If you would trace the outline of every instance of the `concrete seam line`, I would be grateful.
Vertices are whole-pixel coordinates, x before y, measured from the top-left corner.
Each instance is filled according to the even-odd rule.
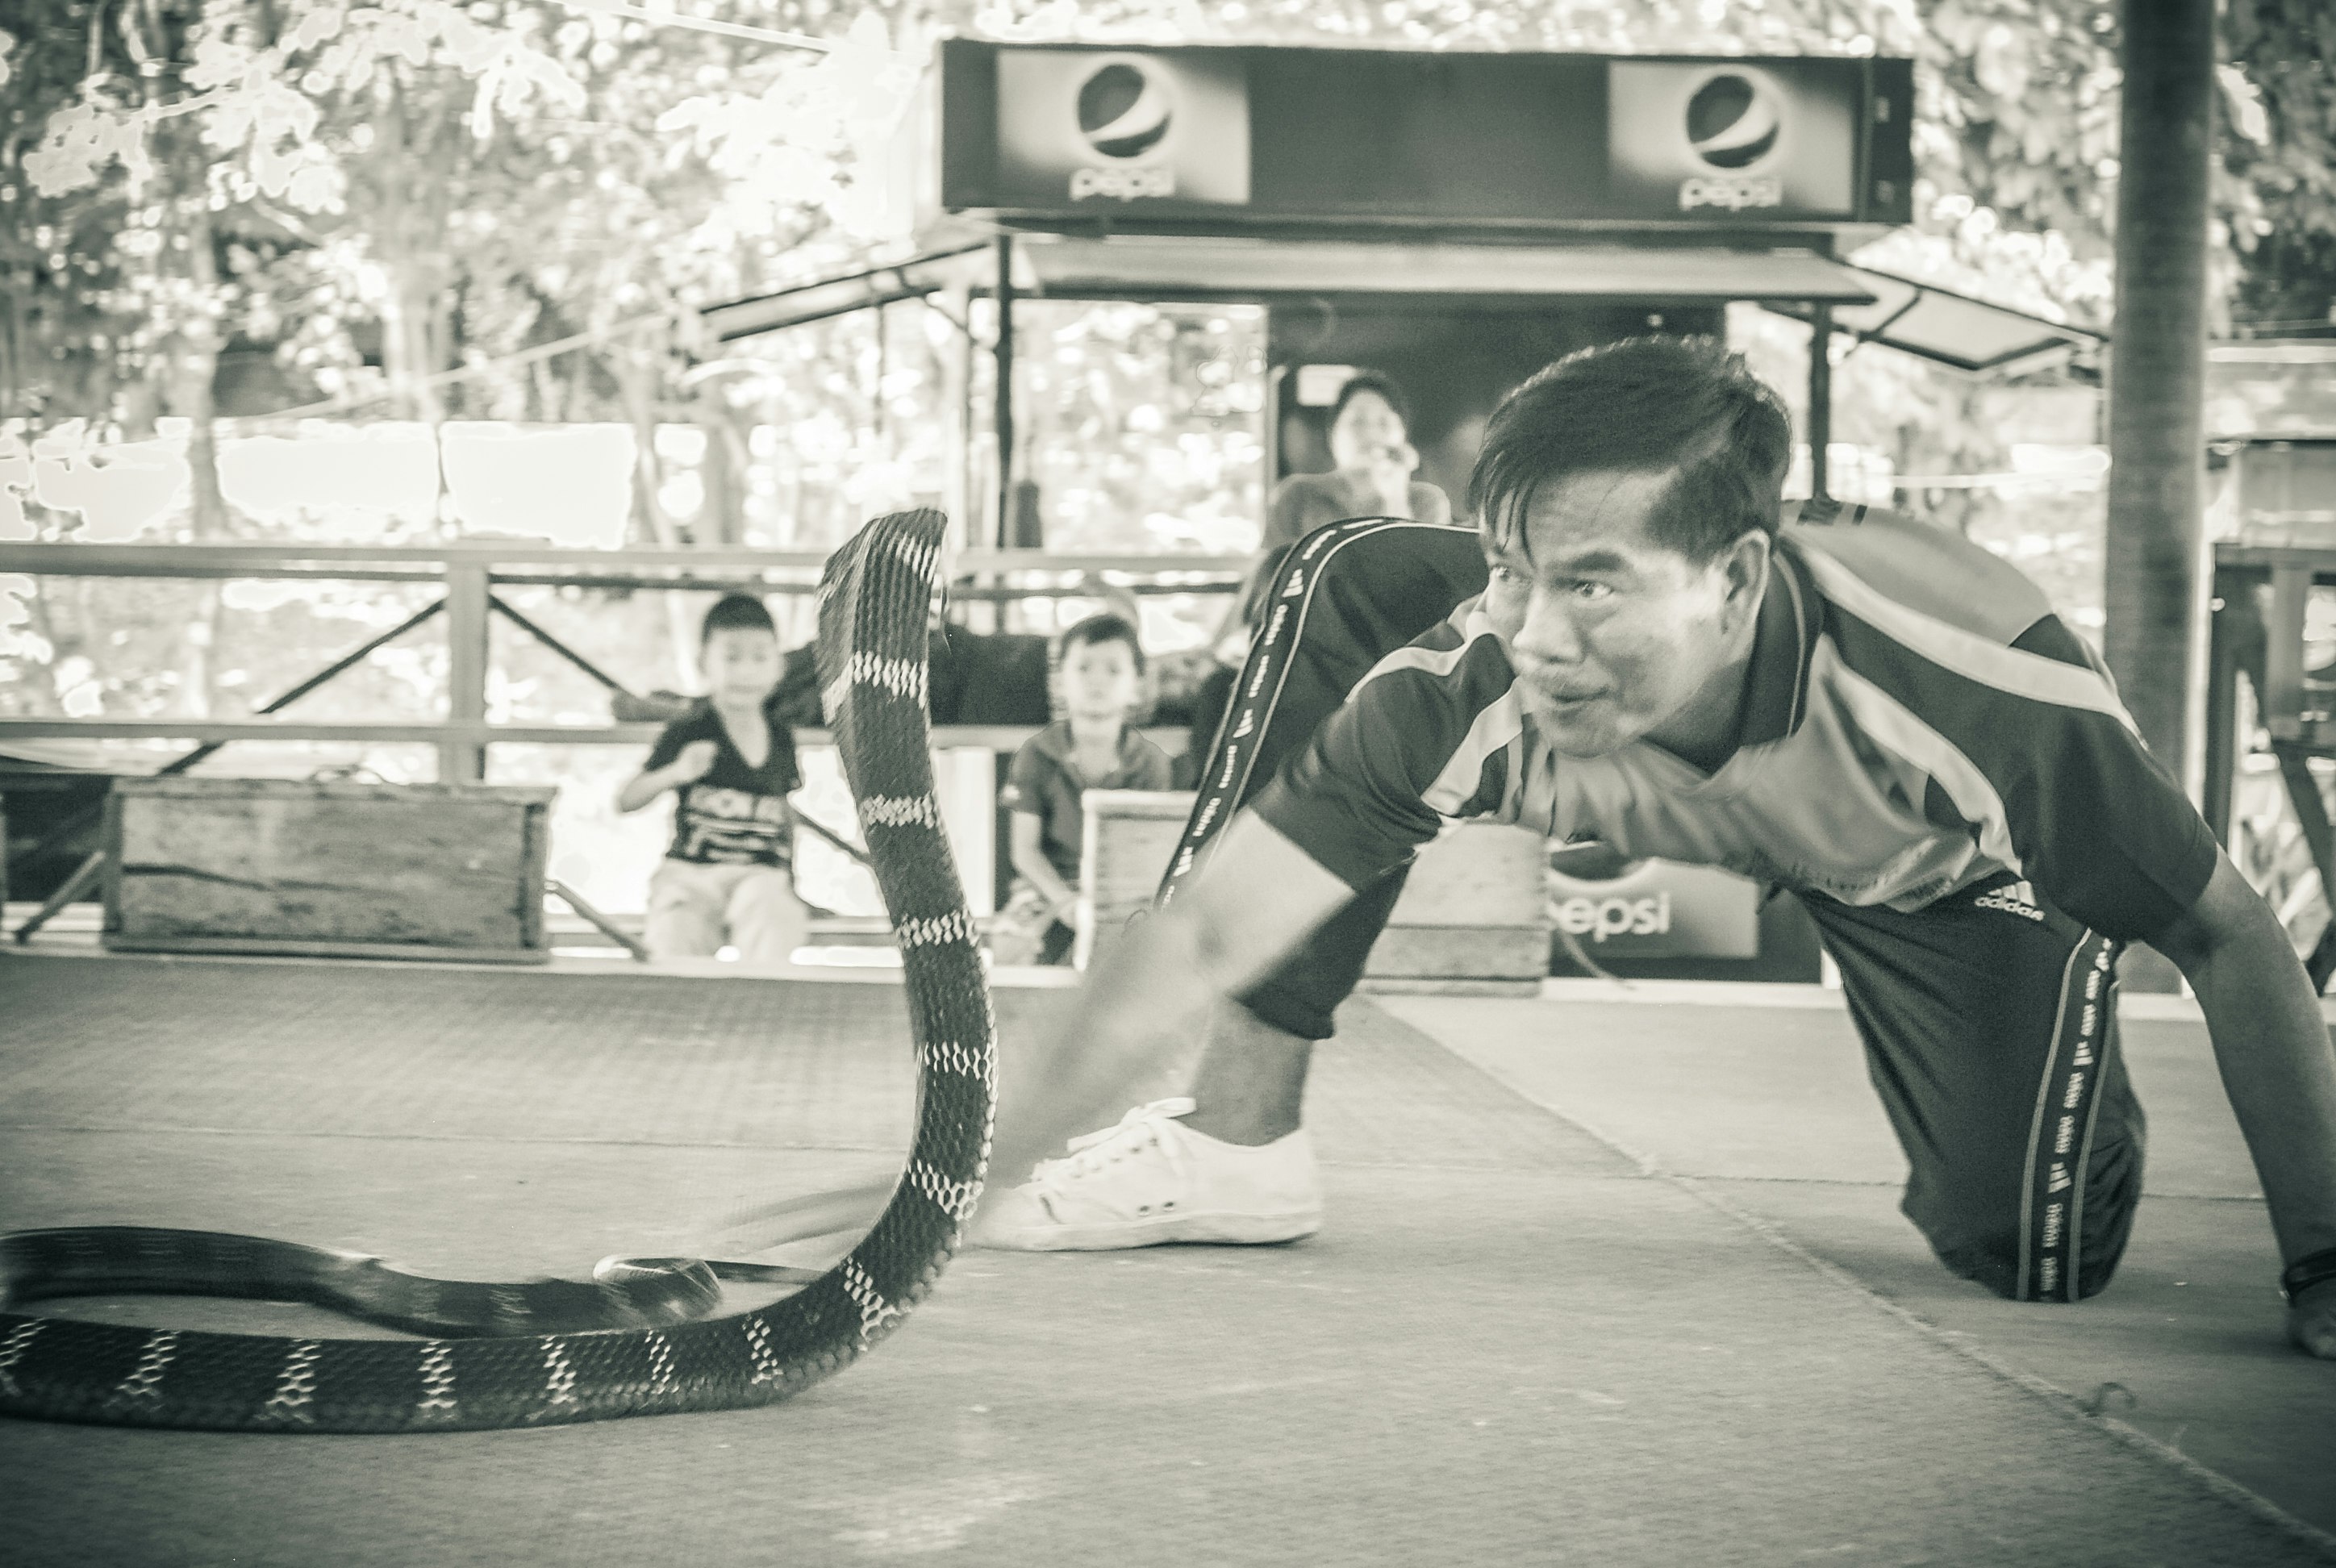
[[[1879,1293],[1844,1269],[1815,1254],[1770,1222],[1741,1208],[1693,1178],[1663,1174],[1662,1177],[1834,1284],[1909,1327],[1926,1339],[2046,1404],[2066,1418],[2096,1427],[2130,1448],[2179,1472],[2211,1495],[2258,1518],[2336,1562],[2336,1537],[2290,1514],[2264,1497],[2136,1427],[2112,1417],[2088,1411],[2068,1392],[2041,1377],[2015,1368]]]

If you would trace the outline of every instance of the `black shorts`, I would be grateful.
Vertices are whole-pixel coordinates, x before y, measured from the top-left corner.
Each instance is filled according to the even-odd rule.
[[[1847,906],[1819,895],[1801,895],[1836,964],[1873,1079],[1912,1167],[1902,1206],[1948,1269],[2014,1300],[2074,1300],[2106,1286],[2127,1243],[2142,1183],[2146,1124],[2121,1061],[2115,1002],[2117,945],[2033,898],[2027,885],[2006,874],[1909,912]]]
[[[1907,914],[1802,895],[1837,966],[1873,1077],[1913,1170],[1902,1206],[1950,1270],[2015,1300],[2078,1300],[2107,1284],[2127,1240],[2141,1183],[2146,1124],[2119,1060],[2114,1002],[2115,945],[2035,900],[2008,873]],[[1200,796],[1162,895],[1168,900],[1226,819],[1263,787],[1380,658],[1428,629],[1484,585],[1481,547],[1472,531],[1383,521],[1340,523],[1309,535],[1281,565],[1265,623],[1199,778]],[[1351,993],[1405,882],[1401,869],[1364,891],[1269,976],[1236,998],[1262,1021],[1309,1040],[1329,1037],[1336,1008]]]

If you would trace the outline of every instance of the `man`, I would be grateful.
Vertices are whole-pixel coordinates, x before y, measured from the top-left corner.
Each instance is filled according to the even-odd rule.
[[[2231,1099],[2255,1159],[2284,1260],[2291,1338],[2312,1354],[2336,1359],[2336,1054],[2284,932],[2138,737],[2098,660],[2016,570],[1958,538],[1912,522],[1859,514],[1778,527],[1790,424],[1776,395],[1714,342],[1647,337],[1568,357],[1512,393],[1489,426],[1468,501],[1482,522],[1483,592],[1378,662],[1319,727],[1304,716],[1305,743],[1231,821],[1198,873],[1118,945],[1005,1113],[992,1177],[1006,1181],[1104,1114],[1163,1047],[1218,1010],[1190,1099],[1144,1107],[985,1207],[977,1240],[1035,1250],[1295,1238],[1319,1224],[1319,1196],[1299,1115],[1309,1052],[1356,978],[1408,859],[1450,818],[1491,817],[1641,855],[1724,866],[1796,893],[1820,926],[1912,1173],[1903,1207],[1948,1268],[2012,1299],[2077,1300],[2106,1286],[2123,1250],[2141,1187],[2144,1122],[2117,1057],[2113,962],[2121,943],[2146,941],[2180,967],[2198,996]],[[1289,585],[1299,614],[1338,585],[1327,567]],[[1331,616],[1319,635],[1334,638],[1372,617]]]

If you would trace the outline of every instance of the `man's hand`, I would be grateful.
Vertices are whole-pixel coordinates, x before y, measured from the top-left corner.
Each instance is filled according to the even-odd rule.
[[[697,740],[686,744],[666,771],[670,778],[677,784],[692,784],[704,777],[715,765],[718,753],[717,744],[710,740]]]
[[[2287,1309],[2287,1329],[2290,1340],[2307,1353],[2322,1359],[2336,1360],[2336,1280],[2327,1280],[2301,1292]]]

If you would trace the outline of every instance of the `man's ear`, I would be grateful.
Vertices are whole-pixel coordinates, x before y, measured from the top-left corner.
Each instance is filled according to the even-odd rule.
[[[1726,586],[1727,619],[1731,630],[1757,612],[1766,589],[1773,549],[1773,536],[1757,528],[1743,534],[1729,547],[1721,562]]]

